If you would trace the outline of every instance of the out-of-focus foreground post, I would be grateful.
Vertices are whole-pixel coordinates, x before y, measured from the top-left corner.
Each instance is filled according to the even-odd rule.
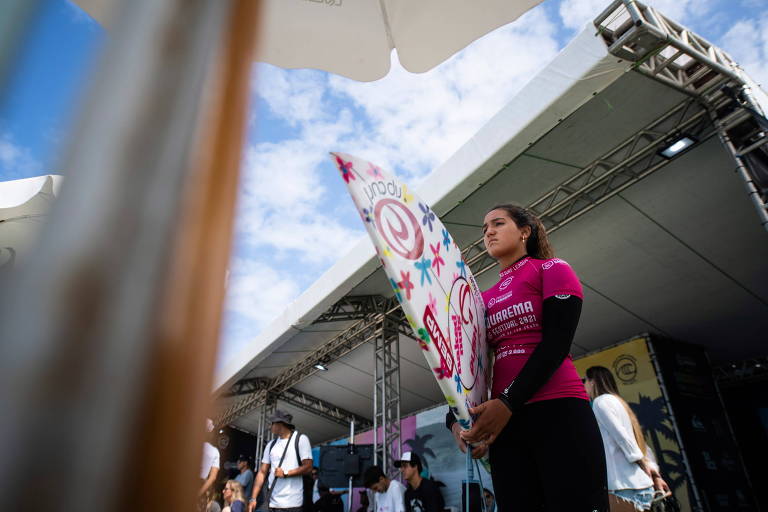
[[[121,2],[109,45],[63,164],[68,177],[36,253],[0,290],[0,507],[27,510],[192,510],[197,490],[205,413],[208,406],[234,212],[239,162],[247,112],[248,89],[258,5],[255,0],[129,0]]]

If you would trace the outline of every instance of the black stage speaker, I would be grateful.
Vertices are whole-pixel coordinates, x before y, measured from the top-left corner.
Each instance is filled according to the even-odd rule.
[[[362,487],[362,475],[373,463],[373,444],[352,445],[320,446],[319,480],[325,485],[331,488],[347,487],[349,483],[349,477],[353,476],[353,487]]]

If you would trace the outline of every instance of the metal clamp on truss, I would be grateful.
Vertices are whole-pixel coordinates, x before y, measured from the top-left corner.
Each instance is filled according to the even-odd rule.
[[[729,81],[740,81],[735,61],[722,50],[654,9],[635,0],[615,0],[593,21],[599,33],[607,45],[609,53],[635,64],[636,70],[691,95],[702,97]]]

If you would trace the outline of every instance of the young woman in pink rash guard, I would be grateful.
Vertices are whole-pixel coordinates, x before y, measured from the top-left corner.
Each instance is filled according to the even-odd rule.
[[[487,338],[495,353],[491,399],[469,412],[478,416],[471,430],[462,432],[451,412],[445,421],[463,452],[470,442],[475,459],[489,453],[496,500],[500,512],[514,511],[607,512],[606,466],[601,435],[585,389],[569,355],[571,343],[579,321],[583,296],[581,284],[573,270],[565,261],[555,258],[543,225],[531,212],[517,205],[497,205],[486,214],[483,225],[484,242],[488,252],[501,266],[498,283],[483,293],[486,309]]]

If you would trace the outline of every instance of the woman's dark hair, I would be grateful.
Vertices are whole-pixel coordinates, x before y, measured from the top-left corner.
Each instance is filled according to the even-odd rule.
[[[511,204],[499,204],[488,210],[489,212],[493,210],[504,210],[515,223],[520,230],[527,225],[532,231],[526,241],[526,251],[529,256],[538,259],[549,259],[554,257],[554,252],[548,240],[546,230],[540,219],[530,211],[517,205]]]
[[[594,389],[594,398],[604,394],[612,394],[620,400],[630,419],[632,425],[634,436],[644,456],[647,449],[645,440],[638,419],[626,401],[620,396],[617,384],[613,375],[610,370],[602,366],[592,366],[587,369],[585,373],[587,379],[592,382]]]
[[[593,383],[596,397],[608,393],[619,396],[618,386],[612,373],[606,368],[602,366],[592,366],[587,369],[585,377]]]

